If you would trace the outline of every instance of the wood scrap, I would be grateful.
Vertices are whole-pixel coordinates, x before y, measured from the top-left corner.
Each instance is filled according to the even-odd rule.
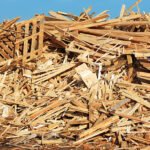
[[[121,149],[130,149],[134,148],[141,149],[147,149],[150,142],[149,134],[150,122],[150,28],[149,24],[150,18],[150,14],[135,13],[131,12],[132,8],[138,5],[140,0],[127,10],[125,10],[125,5],[123,5],[119,17],[114,19],[108,19],[107,10],[95,16],[91,13],[91,6],[78,16],[62,12],[49,11],[49,16],[43,15],[37,15],[28,20],[18,22],[18,17],[9,21],[6,21],[0,24],[0,119],[0,144],[2,145],[23,148],[31,147],[31,149],[37,148],[41,149],[42,145],[49,146],[56,145],[59,147],[76,147],[81,144],[94,145],[100,146],[104,149],[112,148]]]

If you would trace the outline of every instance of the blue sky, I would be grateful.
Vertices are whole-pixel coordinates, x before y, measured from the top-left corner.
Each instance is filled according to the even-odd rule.
[[[20,16],[22,20],[28,19],[35,15],[35,14],[39,14],[43,13],[46,14],[51,10],[58,11],[63,11],[73,13],[78,15],[83,9],[83,8],[87,8],[90,6],[92,6],[94,12],[99,13],[102,11],[106,10],[110,10],[109,15],[110,13],[111,17],[115,17],[119,14],[122,4],[126,4],[127,8],[137,0],[0,0],[0,22],[6,19],[11,19],[15,17]],[[145,12],[149,12],[150,10],[150,1],[148,0],[143,0],[139,5],[142,12],[145,11]]]

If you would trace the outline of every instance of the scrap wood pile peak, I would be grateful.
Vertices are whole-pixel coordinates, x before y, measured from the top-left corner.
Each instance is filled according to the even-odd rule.
[[[49,145],[50,144],[64,144],[73,143],[74,146],[83,143],[93,142],[104,147],[117,147],[127,148],[131,147],[140,148],[150,145],[150,133],[148,132],[150,127],[150,31],[150,14],[133,13],[127,14],[122,11],[119,17],[109,20],[107,10],[93,17],[93,14],[89,15],[90,8],[78,16],[62,12],[49,12],[49,16],[41,15],[37,15],[31,19],[26,21],[17,22],[19,18],[16,18],[10,21],[6,21],[0,24],[0,120],[0,140],[1,144],[22,146],[20,145],[36,147],[41,144]]]

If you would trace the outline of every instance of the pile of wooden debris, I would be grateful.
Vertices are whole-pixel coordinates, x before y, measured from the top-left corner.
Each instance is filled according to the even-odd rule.
[[[108,20],[108,15],[106,10],[95,17],[89,14],[90,8],[78,16],[62,12],[49,12],[50,16],[41,15],[37,15],[30,20],[17,22],[18,18],[0,23],[0,122],[0,144],[32,149],[45,145],[57,144],[61,147],[72,145],[72,148],[82,145],[86,147],[93,144],[99,148],[111,149],[118,148],[128,149],[129,148],[141,149],[147,148],[150,143],[150,15],[137,13],[132,12],[128,14],[122,9],[120,16],[114,19]]]

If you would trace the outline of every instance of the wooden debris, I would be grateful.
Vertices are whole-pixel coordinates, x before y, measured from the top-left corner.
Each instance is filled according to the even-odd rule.
[[[97,83],[95,82],[98,82],[96,75],[97,74],[93,74],[86,65],[87,64],[83,64],[79,66],[75,69],[77,73],[81,76],[81,78],[84,82],[88,88],[90,88],[95,84]]]
[[[133,13],[131,9],[139,4],[140,0],[127,10],[123,4],[119,17],[114,19],[108,20],[107,10],[94,17],[90,12],[91,7],[86,10],[78,16],[62,12],[56,12],[50,11],[49,16],[41,15],[37,15],[28,21],[16,22],[19,18],[3,22],[0,26],[0,125],[0,144],[3,145],[22,148],[30,147],[31,149],[40,148],[44,145],[47,146],[55,144],[60,147],[72,147],[76,147],[81,144],[86,143],[83,147],[88,147],[88,145],[99,145],[104,149],[108,149],[112,148],[117,149],[149,149],[150,139],[149,133],[150,125],[150,25],[150,14]]]

